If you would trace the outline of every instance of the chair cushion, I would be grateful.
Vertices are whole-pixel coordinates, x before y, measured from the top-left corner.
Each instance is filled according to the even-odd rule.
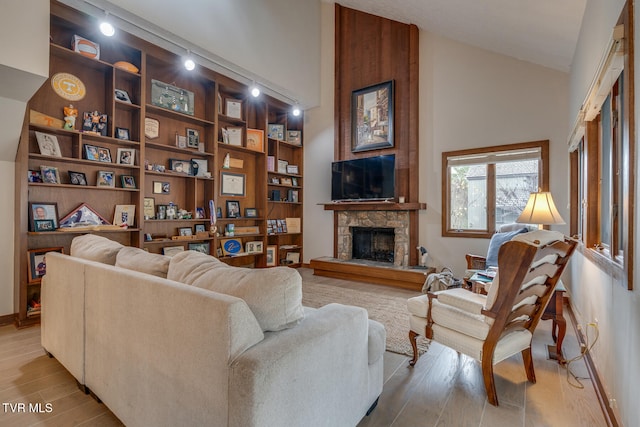
[[[118,252],[124,247],[124,245],[104,237],[92,234],[87,234],[75,237],[72,241],[70,249],[70,255],[75,257],[98,262],[111,265],[115,265]]]
[[[166,279],[169,265],[170,257],[160,254],[150,253],[142,249],[133,247],[124,247],[117,253],[115,266],[148,274],[149,274]]]
[[[492,237],[489,244],[486,261],[486,267],[494,267],[498,265],[498,254],[500,246],[504,243],[510,240],[519,234],[527,233],[527,228],[521,228],[521,229],[513,231],[501,233],[495,233]]]
[[[173,256],[170,260],[167,278],[176,281],[212,291],[234,296],[243,299],[250,308],[258,321],[263,331],[277,331],[292,327],[300,321],[304,316],[302,304],[302,280],[300,274],[295,270],[288,267],[277,267],[266,269],[253,269],[234,267],[228,265],[211,256],[193,251],[184,251]]]
[[[477,293],[471,292],[468,290],[460,288],[455,288],[438,293],[438,300],[440,303],[449,305],[455,307],[473,314],[480,314],[486,303],[486,296]]]
[[[485,321],[486,317],[483,315],[470,313],[466,311],[440,302],[435,298],[432,303],[431,315],[434,323],[441,326],[481,340],[485,339],[491,326]]]

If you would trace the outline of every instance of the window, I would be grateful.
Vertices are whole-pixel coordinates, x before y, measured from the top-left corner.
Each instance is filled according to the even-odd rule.
[[[527,203],[530,193],[542,188],[546,190],[548,179],[548,173],[545,166],[548,162],[548,141],[523,143],[443,153],[443,204],[445,212],[443,216],[442,232],[443,236],[490,237],[501,225],[515,222]]]
[[[626,4],[615,30],[605,65],[596,75],[596,84],[588,96],[583,109],[584,121],[579,120],[572,139],[579,142],[571,144],[571,233],[583,241],[585,249],[583,253],[594,262],[613,272],[614,276],[627,283],[628,290],[633,288],[633,282],[634,176],[635,136],[632,68],[628,65],[633,63],[632,17]]]

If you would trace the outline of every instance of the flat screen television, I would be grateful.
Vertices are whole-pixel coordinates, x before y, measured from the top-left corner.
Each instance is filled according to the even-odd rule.
[[[338,201],[386,200],[395,198],[395,155],[383,155],[379,156],[332,162],[332,201]]]

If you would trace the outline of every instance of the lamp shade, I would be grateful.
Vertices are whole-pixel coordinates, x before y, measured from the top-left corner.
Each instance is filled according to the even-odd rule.
[[[549,225],[554,224],[565,224],[556,207],[550,192],[535,192],[530,194],[530,197],[523,211],[517,219],[517,223]]]

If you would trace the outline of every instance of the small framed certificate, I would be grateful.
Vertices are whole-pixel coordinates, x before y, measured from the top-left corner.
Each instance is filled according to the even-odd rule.
[[[226,99],[225,110],[226,116],[231,118],[242,119],[242,101],[234,99]]]

